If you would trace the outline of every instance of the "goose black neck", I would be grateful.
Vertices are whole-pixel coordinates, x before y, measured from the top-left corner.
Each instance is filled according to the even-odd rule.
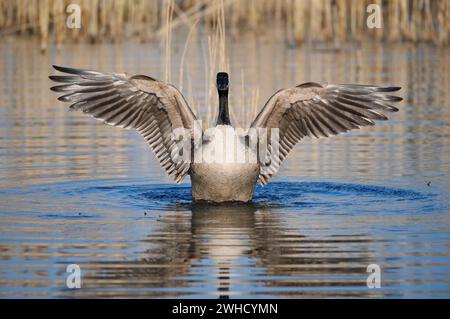
[[[222,90],[218,89],[219,99],[219,112],[217,122],[216,126],[217,125],[231,125],[229,114],[228,105],[228,89]]]

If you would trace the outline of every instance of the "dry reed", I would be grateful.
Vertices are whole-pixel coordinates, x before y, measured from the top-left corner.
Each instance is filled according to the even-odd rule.
[[[204,23],[212,25],[217,7],[221,5],[224,9],[222,13],[233,36],[238,36],[244,32],[264,33],[278,25],[284,25],[285,34],[289,41],[299,43],[306,41],[341,41],[366,39],[394,41],[428,41],[440,45],[448,45],[450,33],[450,0],[306,0],[251,0],[245,1],[223,0],[217,1],[195,0],[181,0],[171,4],[170,14],[174,17],[170,27],[174,28],[184,25],[191,27],[194,22],[203,18]],[[78,1],[82,14],[82,28],[78,30],[65,28],[65,20],[68,14],[64,11],[71,0],[0,0],[0,35],[19,34],[32,34],[40,37],[43,51],[51,39],[57,42],[77,40],[83,38],[93,41],[116,41],[125,37],[138,36],[144,41],[156,36],[166,37],[169,0],[100,0]],[[367,28],[365,22],[367,17],[366,6],[371,3],[377,3],[382,7],[384,27],[376,30]]]
[[[162,38],[162,43],[165,49],[165,55],[164,53],[165,60],[165,64],[164,81],[171,83],[171,59],[172,55],[171,52],[172,34],[171,30],[172,30],[171,24],[172,25],[174,6],[174,0],[166,0],[166,4],[164,14],[165,27],[166,33],[164,38]]]

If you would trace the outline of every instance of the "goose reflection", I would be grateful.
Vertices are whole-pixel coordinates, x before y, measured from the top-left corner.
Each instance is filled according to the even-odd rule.
[[[153,224],[155,228],[133,248],[138,251],[135,255],[139,259],[108,261],[95,259],[81,267],[85,270],[83,277],[83,289],[70,290],[70,296],[83,297],[102,297],[106,296],[123,297],[173,297],[185,295],[196,295],[215,296],[221,298],[229,298],[231,283],[237,280],[232,276],[239,276],[240,268],[248,267],[253,262],[256,241],[267,241],[260,238],[255,214],[260,210],[267,210],[260,205],[240,203],[242,204],[215,205],[197,204],[169,206]]]
[[[340,296],[374,296],[374,291],[369,292],[365,286],[366,266],[371,263],[371,256],[366,247],[371,244],[365,234],[329,234],[325,237],[302,235],[301,225],[288,223],[281,218],[285,212],[262,204],[195,204],[172,206],[165,211],[157,221],[155,229],[141,240],[137,260],[91,262],[95,267],[84,276],[84,288],[72,293],[79,296],[152,297],[168,297],[187,296],[224,298],[260,295],[307,296],[320,296],[337,295],[339,287],[356,287],[354,291],[348,289],[340,292]],[[351,251],[355,245],[359,246],[357,251]],[[301,215],[297,220],[302,220]]]
[[[255,241],[257,237],[256,220],[255,214],[258,210],[258,206],[250,204],[222,205],[216,205],[198,204],[193,206],[192,213],[192,232],[195,239],[195,244],[196,256],[206,260],[210,260],[216,269],[214,276],[216,277],[218,295],[222,298],[229,297],[231,281],[233,274],[233,269],[238,268],[242,260],[249,262],[254,254],[254,249],[256,245]]]

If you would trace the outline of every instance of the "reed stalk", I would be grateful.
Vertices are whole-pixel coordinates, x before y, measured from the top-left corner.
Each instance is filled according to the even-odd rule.
[[[67,0],[0,0],[0,35],[33,35],[39,38],[43,51],[52,38],[58,43],[85,39],[89,41],[117,41],[132,36],[138,36],[142,41],[166,37],[168,32],[167,14],[170,10],[171,20],[170,29],[186,26],[190,28],[196,20],[210,28],[216,23],[214,16],[221,7],[227,25],[226,32],[231,31],[232,37],[238,37],[247,32],[251,32],[257,35],[263,34],[277,27],[284,26],[284,33],[289,42],[294,41],[297,45],[310,40],[340,42],[354,40],[419,42],[426,41],[442,46],[449,45],[450,25],[450,4],[448,0],[270,0],[248,0],[244,1],[228,0],[180,0],[171,2],[170,9],[168,0],[78,0],[82,14],[82,28],[78,30],[67,29],[64,22],[67,16],[65,9],[73,1]],[[382,7],[384,28],[380,30],[368,29],[365,22],[367,17],[366,6],[374,2]]]
[[[164,38],[163,37],[163,42],[165,50],[165,65],[164,80],[169,83],[171,82],[171,56],[172,58],[171,52],[172,32],[172,28],[171,26],[173,18],[174,0],[166,0],[167,2],[166,8],[164,12],[164,17],[166,26],[165,31],[166,29],[166,34]]]

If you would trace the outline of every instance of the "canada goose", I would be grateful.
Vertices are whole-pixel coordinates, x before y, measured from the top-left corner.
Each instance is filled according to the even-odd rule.
[[[227,73],[221,72],[217,74],[217,87],[219,98],[219,109],[216,127],[204,132],[197,124],[197,119],[181,93],[174,86],[144,75],[130,75],[118,73],[104,73],[95,71],[54,66],[56,70],[70,75],[51,75],[50,79],[64,84],[51,87],[53,91],[66,93],[58,100],[71,103],[70,109],[80,110],[108,124],[138,131],[143,136],[165,170],[178,184],[188,173],[191,177],[193,200],[217,202],[236,201],[248,201],[252,199],[256,181],[265,186],[296,143],[304,137],[326,137],[366,126],[375,124],[374,120],[388,120],[382,112],[395,112],[399,110],[388,103],[402,101],[400,97],[387,94],[400,90],[400,87],[381,87],[373,85],[346,84],[342,85],[322,85],[311,82],[287,89],[281,89],[271,96],[251,125],[249,131],[266,132],[264,140],[259,133],[256,140],[257,150],[252,147],[254,140],[250,134],[240,134],[231,124],[228,108],[228,97],[229,81]],[[193,148],[193,154],[186,155],[185,148],[180,148],[180,144]],[[199,153],[203,159],[213,156],[213,160],[193,160]],[[246,161],[234,160],[245,152]],[[185,133],[179,135],[173,133],[180,129]]]

